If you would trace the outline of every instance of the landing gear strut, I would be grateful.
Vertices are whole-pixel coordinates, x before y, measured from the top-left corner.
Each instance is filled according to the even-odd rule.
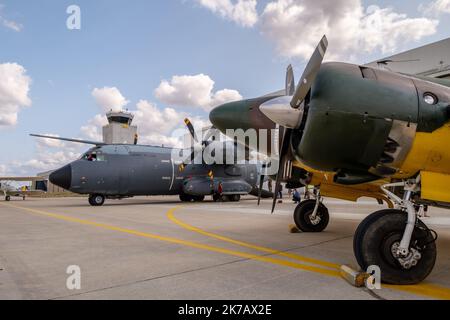
[[[300,203],[295,210],[294,215],[294,220],[296,225],[301,231],[306,232],[320,232],[324,231],[327,227],[329,223],[329,212],[326,206],[322,203],[322,199],[320,195],[320,191],[318,189],[315,191],[316,199],[314,200],[306,200]]]
[[[396,205],[396,209],[391,209],[375,212],[364,220],[357,229],[354,239],[354,253],[360,267],[364,270],[373,265],[380,266],[382,281],[389,284],[409,285],[421,282],[430,274],[434,267],[436,261],[437,251],[435,241],[437,237],[422,221],[418,219],[418,214],[412,201],[412,195],[420,191],[420,177],[419,179],[405,182],[386,185],[382,189],[386,194]],[[405,194],[403,200],[386,188],[404,186]]]

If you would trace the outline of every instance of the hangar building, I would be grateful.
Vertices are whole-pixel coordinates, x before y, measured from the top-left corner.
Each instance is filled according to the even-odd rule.
[[[448,38],[443,40],[408,51],[388,57],[382,60],[376,61],[368,64],[367,66],[385,68],[397,72],[417,75],[438,78],[450,79],[450,38]]]

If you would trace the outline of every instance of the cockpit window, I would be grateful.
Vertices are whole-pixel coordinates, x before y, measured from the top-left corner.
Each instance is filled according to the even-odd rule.
[[[95,151],[90,151],[83,155],[82,159],[85,160],[93,162],[101,162],[105,161],[105,157],[103,153],[97,150],[93,150]]]

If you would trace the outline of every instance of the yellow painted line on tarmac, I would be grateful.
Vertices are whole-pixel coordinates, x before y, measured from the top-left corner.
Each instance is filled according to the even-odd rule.
[[[432,284],[423,283],[423,284],[403,286],[397,285],[383,285],[383,288],[386,288],[405,292],[432,298],[446,300],[450,300],[450,290],[449,288],[436,285]]]
[[[321,260],[316,259],[295,254],[286,252],[278,251],[273,249],[252,244],[244,242],[223,236],[209,232],[199,228],[195,227],[177,219],[173,213],[177,210],[172,210],[167,213],[168,219],[183,228],[187,230],[191,231],[213,238],[226,242],[245,247],[259,251],[289,258],[296,260],[305,262],[338,270],[340,269],[340,265]]]
[[[129,229],[114,226],[87,220],[67,216],[30,208],[17,206],[9,204],[0,203],[0,205],[17,209],[27,212],[30,214],[44,216],[64,221],[95,227],[106,230],[115,231],[144,238],[157,240],[179,245],[232,256],[274,264],[312,272],[331,277],[340,278],[340,273],[336,270],[332,270],[301,264],[279,259],[251,254],[243,252],[225,249],[222,248],[179,239],[170,237],[161,236]],[[412,294],[439,299],[450,299],[450,289],[432,284],[419,284],[421,285],[405,286],[383,285],[384,288],[392,289],[406,292]],[[179,209],[179,207],[169,209],[168,214]]]
[[[178,225],[188,230],[210,237],[256,250],[290,258],[323,266],[340,269],[340,266],[329,262],[293,254],[277,251],[273,249],[262,247],[212,233],[190,225],[176,218],[174,214],[176,210],[172,210],[167,213],[169,219]],[[424,284],[404,286],[396,285],[386,285],[385,283],[384,288],[406,292],[412,294],[428,297],[439,299],[450,300],[450,290],[449,288],[431,284]]]
[[[145,238],[152,239],[199,249],[219,253],[238,257],[248,259],[270,263],[316,273],[332,277],[340,277],[338,270],[332,270],[301,264],[279,259],[226,249],[185,240],[157,235],[119,227],[82,219],[67,216],[34,209],[7,204],[2,204],[6,206],[22,210],[36,215],[40,215],[53,218],[60,220],[91,226],[107,230],[120,232]],[[169,210],[169,213],[179,209],[178,207]]]

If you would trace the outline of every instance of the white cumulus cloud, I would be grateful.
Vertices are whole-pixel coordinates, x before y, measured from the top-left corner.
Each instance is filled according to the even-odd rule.
[[[424,14],[433,16],[437,16],[444,13],[450,13],[450,0],[436,0],[425,4],[421,4],[419,7],[419,11],[423,12]]]
[[[205,111],[209,111],[214,107],[223,103],[242,99],[242,97],[238,91],[234,90],[226,89],[215,92],[213,92],[215,82],[208,76],[203,74],[202,74],[191,76],[192,75],[174,76],[170,81],[164,80],[155,91],[156,98],[165,103],[172,106],[191,107],[203,108]]]
[[[92,95],[96,102],[103,112],[109,112],[110,110],[117,111],[121,111],[129,102],[121,93],[116,87],[105,87],[103,88],[96,88],[92,91]]]
[[[18,114],[21,108],[31,106],[32,102],[28,95],[30,90],[31,78],[27,75],[24,67],[16,63],[5,63],[0,65],[0,127],[6,127],[15,125],[17,122]]]
[[[430,14],[436,15],[445,12],[450,12],[450,0],[436,0],[420,7],[425,17],[410,17],[405,14],[397,12],[391,7],[383,8],[373,5],[364,8],[362,0],[274,0],[266,2],[261,13],[257,13],[257,0],[251,1],[211,0],[195,0],[201,5],[218,15],[233,21],[243,26],[251,27],[255,26],[268,38],[274,43],[279,54],[287,58],[298,57],[307,60],[323,35],[327,35],[330,43],[328,59],[339,59],[354,60],[368,53],[379,53],[383,54],[392,53],[409,43],[418,41],[425,37],[436,33],[438,21],[426,16]],[[247,18],[237,19],[242,16]]]
[[[87,124],[80,129],[83,136],[90,140],[95,141],[103,141],[102,127],[106,125],[108,121],[105,115],[98,114],[93,118],[89,120]]]
[[[410,18],[405,14],[396,13],[392,8],[381,8],[377,6],[369,6],[366,10],[360,0],[338,0],[334,1],[322,0],[277,0],[267,4],[261,17],[261,28],[263,33],[275,42],[278,51],[282,56],[308,59],[321,37],[326,34],[330,42],[328,58],[354,57],[360,54],[371,53],[377,50],[384,54],[392,52],[408,42],[417,41],[436,32],[438,21],[423,17],[417,18]]]
[[[48,148],[61,148],[65,147],[65,143],[63,141],[54,139],[38,138],[36,140],[36,144],[38,148],[40,150]],[[56,134],[53,134],[47,133],[42,135],[48,136],[55,137],[59,138],[60,136]]]
[[[29,160],[24,162],[13,161],[11,164],[12,167],[17,174],[35,174],[46,171],[54,170],[59,168],[69,163],[74,161],[80,157],[80,153],[72,150],[68,148],[64,148],[64,149],[54,152],[48,149],[42,149],[37,153],[35,158]]]
[[[258,22],[257,1],[255,0],[196,0],[200,5],[208,9],[214,13],[224,18],[232,21],[244,27],[252,27]]]

